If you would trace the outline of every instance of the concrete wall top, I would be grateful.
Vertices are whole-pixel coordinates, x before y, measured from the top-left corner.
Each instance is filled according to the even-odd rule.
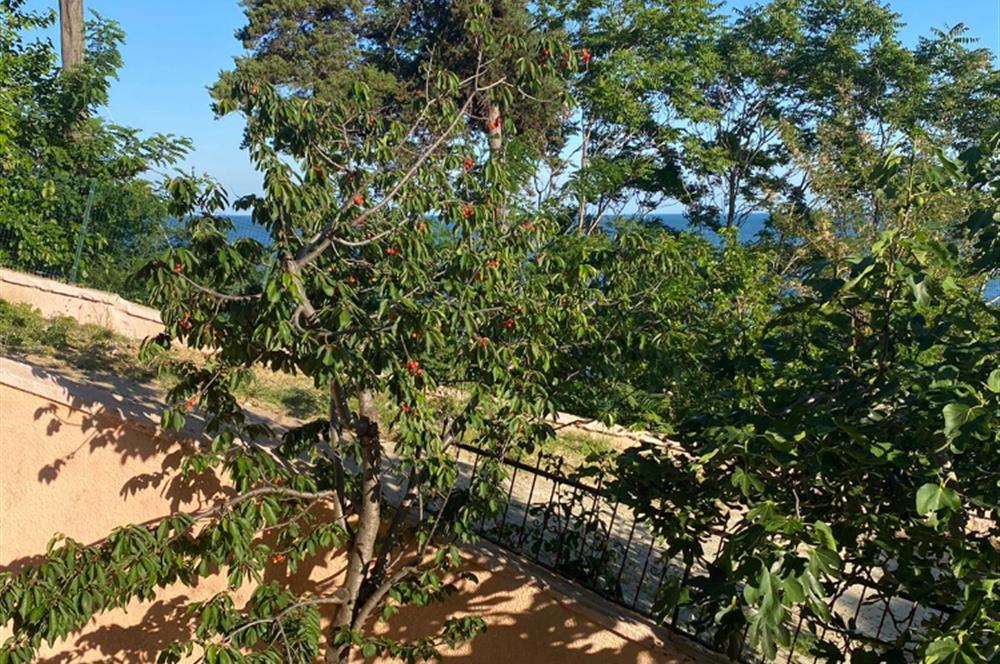
[[[8,301],[28,304],[37,309],[46,317],[67,316],[73,318],[79,322],[99,325],[126,337],[139,340],[159,334],[164,330],[158,310],[132,302],[117,295],[103,291],[75,286],[35,275],[27,274],[0,267],[0,298]]]

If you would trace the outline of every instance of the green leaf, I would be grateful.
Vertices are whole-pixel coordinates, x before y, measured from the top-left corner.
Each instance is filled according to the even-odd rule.
[[[946,405],[943,409],[944,421],[945,421],[944,432],[949,439],[953,438],[967,421],[969,417],[970,407],[962,403],[954,402]]]
[[[924,664],[972,664],[983,661],[981,655],[972,643],[964,643],[953,637],[949,636],[936,639],[925,649]]]
[[[954,510],[959,508],[961,503],[959,496],[953,489],[934,483],[927,483],[920,487],[916,496],[916,505],[917,513],[924,516],[943,509]]]
[[[994,369],[989,376],[987,382],[987,387],[992,393],[1000,394],[1000,369]]]
[[[837,550],[837,543],[830,527],[825,523],[821,521],[816,521],[814,524],[814,532],[821,546],[825,547],[827,549],[835,551]]]
[[[922,280],[920,281],[910,280],[910,286],[916,305],[922,308],[929,306],[931,303],[931,298],[927,286],[926,281]]]
[[[783,584],[786,602],[792,604],[797,604],[803,602],[806,596],[805,591],[801,583],[795,577],[789,577],[784,580]]]

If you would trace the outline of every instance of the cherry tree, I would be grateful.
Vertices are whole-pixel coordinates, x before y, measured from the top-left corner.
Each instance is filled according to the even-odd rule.
[[[160,661],[269,662],[346,662],[352,652],[416,661],[470,638],[485,628],[478,615],[448,619],[438,633],[404,642],[377,635],[370,627],[406,605],[423,605],[447,596],[461,577],[459,545],[475,540],[475,523],[501,505],[502,457],[552,434],[543,417],[553,411],[546,372],[552,352],[588,331],[583,302],[590,272],[554,262],[545,250],[562,226],[554,213],[528,205],[523,192],[539,156],[510,118],[519,101],[551,95],[579,58],[547,33],[505,34],[487,2],[463,8],[467,50],[464,69],[437,67],[429,53],[406,113],[383,114],[362,80],[333,101],[305,98],[236,71],[217,98],[217,113],[243,115],[248,156],[263,175],[263,192],[233,201],[269,233],[267,242],[232,237],[228,195],[210,180],[182,176],[168,181],[173,216],[187,221],[191,242],[171,249],[143,272],[164,318],[167,333],[147,344],[149,354],[178,342],[207,352],[203,362],[179,362],[162,426],[178,430],[190,417],[201,417],[210,442],[183,460],[182,478],[215,471],[226,476],[227,491],[201,512],[172,514],[151,525],[125,525],[95,544],[55,539],[41,564],[0,580],[0,620],[14,631],[0,650],[0,663],[30,661],[42,642],[55,642],[87,624],[92,616],[139,599],[152,600],[159,588],[223,573],[229,588],[187,608],[198,617],[195,633],[161,652]],[[246,413],[234,394],[256,367],[307,376],[328,395],[328,414],[287,431],[274,431]],[[296,571],[338,557],[347,562],[339,587],[327,592],[295,592],[273,569]],[[473,444],[487,452],[473,473],[455,458],[459,444]],[[234,594],[252,583],[250,600],[239,606]],[[389,483],[400,487],[390,500]]]

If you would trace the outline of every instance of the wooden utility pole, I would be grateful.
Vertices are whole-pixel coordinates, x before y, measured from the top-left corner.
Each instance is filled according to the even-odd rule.
[[[60,36],[62,67],[63,71],[68,71],[84,62],[84,35],[83,0],[59,0]]]

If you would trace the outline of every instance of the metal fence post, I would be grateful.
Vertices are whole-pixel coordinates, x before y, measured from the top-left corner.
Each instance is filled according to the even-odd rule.
[[[89,225],[95,192],[96,179],[91,179],[82,223],[78,236],[74,259],[69,278],[70,283],[76,284],[82,252],[84,239]]]

